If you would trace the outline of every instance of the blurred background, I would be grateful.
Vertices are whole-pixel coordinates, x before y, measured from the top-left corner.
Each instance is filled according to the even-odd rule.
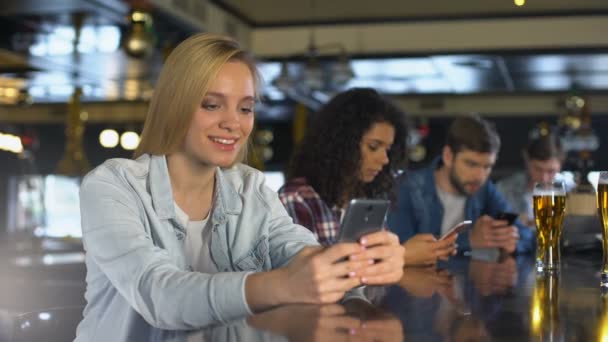
[[[84,272],[78,200],[79,178],[109,157],[131,157],[162,62],[179,42],[195,32],[210,31],[234,36],[257,56],[264,83],[257,115],[252,164],[266,173],[271,185],[277,189],[283,182],[282,172],[294,146],[305,130],[307,118],[336,92],[352,87],[374,87],[388,96],[406,111],[411,125],[409,158],[412,169],[423,165],[440,151],[448,124],[457,115],[477,113],[495,123],[504,142],[492,178],[500,178],[522,167],[521,151],[529,135],[558,131],[569,153],[564,168],[581,182],[594,178],[592,171],[608,169],[608,154],[599,152],[608,142],[608,96],[608,2],[604,0],[437,0],[433,1],[395,0],[358,1],[352,0],[4,0],[0,2],[0,206],[1,261],[7,267],[0,282],[0,315],[64,305],[83,304]],[[42,298],[32,294],[42,291],[58,294]]]

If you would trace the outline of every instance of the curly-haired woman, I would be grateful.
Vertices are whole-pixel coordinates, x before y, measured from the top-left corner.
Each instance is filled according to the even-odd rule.
[[[375,90],[367,88],[356,88],[340,93],[328,102],[314,117],[287,170],[287,182],[279,191],[279,197],[296,224],[302,225],[311,230],[322,245],[331,245],[337,242],[341,221],[345,208],[351,199],[359,197],[396,199],[396,182],[395,175],[405,167],[407,131],[404,113]],[[432,236],[421,235],[415,239],[401,242],[405,248],[404,262],[409,265],[424,264],[430,259],[445,258],[453,253],[454,237],[438,241]]]
[[[329,101],[313,118],[305,136],[298,147],[287,170],[287,182],[279,191],[280,198],[295,222],[309,228],[323,245],[329,245],[335,243],[338,236],[340,223],[345,208],[351,199],[359,197],[394,199],[394,174],[405,166],[407,128],[406,130],[405,114],[376,91],[368,88],[356,88],[340,93]]]

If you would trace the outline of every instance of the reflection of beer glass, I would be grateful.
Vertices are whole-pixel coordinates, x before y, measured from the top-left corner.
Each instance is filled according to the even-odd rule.
[[[599,178],[597,190],[597,202],[598,212],[603,228],[602,232],[603,238],[603,262],[601,274],[601,286],[608,287],[608,171],[602,171]]]
[[[532,336],[540,338],[540,341],[546,341],[561,340],[562,331],[560,325],[559,302],[559,280],[557,274],[538,275],[536,281],[536,285],[533,291],[531,303],[531,327]]]
[[[537,247],[536,264],[537,270],[541,272],[547,270],[551,271],[559,269],[560,259],[560,242],[563,218],[565,214],[566,196],[565,188],[563,182],[559,181],[539,183],[534,186],[533,199],[535,220],[537,228]]]
[[[599,318],[598,331],[597,341],[608,341],[608,293],[602,290],[602,310]]]

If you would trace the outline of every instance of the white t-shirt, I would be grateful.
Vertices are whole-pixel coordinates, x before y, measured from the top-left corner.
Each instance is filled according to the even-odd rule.
[[[443,206],[443,215],[441,229],[441,235],[445,234],[451,228],[464,220],[464,211],[466,202],[466,198],[465,196],[444,192],[437,187],[437,193],[440,200]]]
[[[198,221],[190,221],[188,215],[174,202],[178,219],[182,225],[186,227],[186,236],[184,240],[184,250],[187,262],[192,271],[195,271],[203,273],[217,273],[218,271],[215,264],[212,259],[210,252],[210,247],[212,230],[210,226],[210,220],[211,210],[205,219]]]

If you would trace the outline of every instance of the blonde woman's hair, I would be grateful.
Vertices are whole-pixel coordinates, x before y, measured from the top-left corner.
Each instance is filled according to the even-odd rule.
[[[193,115],[224,64],[229,61],[240,61],[248,66],[254,79],[255,88],[257,93],[259,77],[255,61],[252,55],[240,47],[239,43],[227,36],[205,33],[193,36],[180,43],[169,56],[164,65],[154,91],[145,120],[140,142],[134,154],[134,159],[146,153],[154,155],[164,155],[175,152],[180,148],[190,127]],[[240,152],[237,162],[242,161],[247,153],[247,142]]]

